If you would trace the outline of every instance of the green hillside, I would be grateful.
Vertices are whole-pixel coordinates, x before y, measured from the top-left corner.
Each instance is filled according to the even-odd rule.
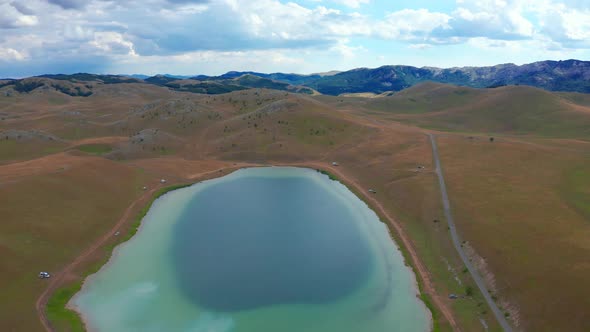
[[[391,119],[426,128],[448,131],[517,134],[564,138],[590,138],[590,110],[584,111],[573,106],[569,100],[575,100],[583,104],[589,100],[583,95],[568,95],[569,99],[535,88],[519,86],[510,86],[491,89],[475,89],[435,84],[426,84],[413,87],[390,97],[374,98],[367,102],[366,109],[386,113]]]

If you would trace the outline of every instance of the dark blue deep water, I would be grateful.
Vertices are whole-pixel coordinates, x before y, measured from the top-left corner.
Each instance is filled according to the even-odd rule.
[[[350,207],[346,206],[346,201],[327,194],[322,186],[308,177],[263,177],[249,176],[215,184],[204,189],[188,204],[176,226],[172,251],[176,273],[183,294],[196,304],[213,312],[233,312],[283,304],[319,304],[335,301],[348,295],[364,284],[371,273],[374,258],[366,239],[361,233]]]
[[[419,298],[414,277],[391,238],[386,226],[370,208],[344,186],[313,170],[287,167],[245,168],[220,178],[206,181],[168,193],[156,200],[143,220],[139,231],[132,239],[116,248],[108,264],[86,280],[82,289],[69,304],[82,315],[90,330],[104,332],[375,332],[393,331],[422,332],[431,330],[430,314]]]

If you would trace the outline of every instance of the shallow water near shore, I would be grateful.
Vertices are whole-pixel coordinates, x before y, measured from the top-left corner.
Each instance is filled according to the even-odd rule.
[[[69,304],[78,311],[93,331],[209,331],[213,332],[316,331],[328,332],[333,331],[427,331],[430,327],[430,314],[416,295],[415,277],[392,240],[386,227],[370,209],[344,186],[313,170],[287,167],[241,169],[229,175],[168,193],[155,201],[136,236],[116,249],[109,263],[86,281],[82,289]]]

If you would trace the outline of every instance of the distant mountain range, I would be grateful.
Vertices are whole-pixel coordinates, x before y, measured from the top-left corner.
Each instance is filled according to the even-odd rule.
[[[543,61],[519,66],[514,64],[503,64],[486,67],[462,67],[442,69],[433,67],[391,66],[384,66],[374,69],[360,68],[342,72],[334,72],[306,75],[282,73],[273,73],[269,74],[249,71],[243,72],[232,71],[219,76],[198,75],[192,77],[166,74],[149,77],[137,74],[128,76],[120,75],[96,75],[83,73],[70,75],[43,75],[38,77],[74,82],[95,81],[105,84],[130,83],[147,83],[167,87],[175,90],[199,93],[216,94],[251,88],[264,88],[311,94],[316,92],[329,95],[338,95],[346,93],[373,93],[396,92],[426,81],[430,81],[479,88],[491,88],[509,85],[527,85],[553,91],[561,91],[590,93],[590,61],[567,60],[565,61]],[[0,85],[4,86],[18,83],[23,80],[4,80]],[[18,88],[25,91],[36,86],[21,83]]]
[[[490,88],[508,85],[528,85],[552,91],[564,91],[590,93],[590,61],[568,60],[564,61],[544,61],[519,66],[514,64],[504,64],[486,67],[466,67],[442,69],[433,67],[391,66],[383,66],[375,69],[361,68],[335,73],[331,75],[322,75],[318,74],[310,75],[285,74],[279,73],[267,74],[252,72],[229,72],[220,76],[206,76],[202,75],[192,78],[200,80],[218,80],[239,77],[246,74],[297,85],[303,85],[314,89],[323,94],[334,95],[345,93],[359,93],[364,92],[381,93],[391,91],[399,91],[422,82],[428,81],[480,88]]]
[[[147,83],[164,86],[180,91],[214,94],[223,93],[251,88],[262,88],[287,91],[301,93],[313,94],[314,92],[311,88],[300,85],[293,84],[296,80],[280,79],[282,80],[275,79],[273,75],[283,75],[287,78],[295,74],[267,74],[248,72],[230,72],[216,77],[211,77],[202,75],[185,79],[167,75],[157,75],[143,80]],[[294,75],[297,76],[305,76],[303,75]]]
[[[387,91],[398,91],[422,82],[428,81],[480,88],[490,88],[507,85],[528,85],[552,91],[566,91],[590,93],[590,62],[574,60],[565,61],[545,61],[519,66],[512,64],[505,64],[488,67],[468,67],[444,69],[427,67],[419,68],[407,66],[385,66],[374,69],[361,68],[322,78],[305,84],[324,94],[333,94],[360,92],[368,92],[381,93]]]
[[[247,71],[245,72],[231,71],[227,73],[219,76],[213,76],[199,75],[191,78],[198,80],[216,80],[233,79],[238,78],[245,75],[249,75],[267,79],[272,80],[284,82],[294,85],[301,85],[321,79],[323,76],[320,74],[303,75],[297,74],[273,73],[269,74]]]

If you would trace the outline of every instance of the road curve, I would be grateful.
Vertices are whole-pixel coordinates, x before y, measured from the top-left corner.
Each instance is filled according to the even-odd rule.
[[[512,332],[512,328],[507,321],[505,317],[492,298],[482,278],[469,260],[469,259],[461,247],[461,245],[452,214],[449,201],[438,151],[436,140],[434,134],[428,134],[431,142],[433,155],[441,193],[445,217],[446,217],[451,235],[452,241],[462,260],[486,301],[488,305],[491,309],[502,328],[505,332]]]
[[[63,285],[65,279],[75,268],[88,259],[100,248],[124,225],[131,220],[136,207],[141,206],[146,206],[156,192],[166,186],[158,183],[155,187],[145,192],[128,206],[121,217],[113,227],[106,233],[97,239],[94,243],[60,271],[53,274],[51,281],[44,291],[38,298],[35,305],[38,317],[42,324],[44,329],[48,332],[55,332],[56,330],[52,325],[47,315],[46,306],[52,293]],[[222,167],[214,170],[201,172],[192,176],[190,180],[194,182],[197,178],[205,177],[210,174],[216,174],[221,171],[233,170],[252,165],[247,163],[240,163],[232,166]],[[176,181],[176,184],[181,183],[188,183],[187,178],[180,181]],[[172,182],[167,185],[172,185]]]

